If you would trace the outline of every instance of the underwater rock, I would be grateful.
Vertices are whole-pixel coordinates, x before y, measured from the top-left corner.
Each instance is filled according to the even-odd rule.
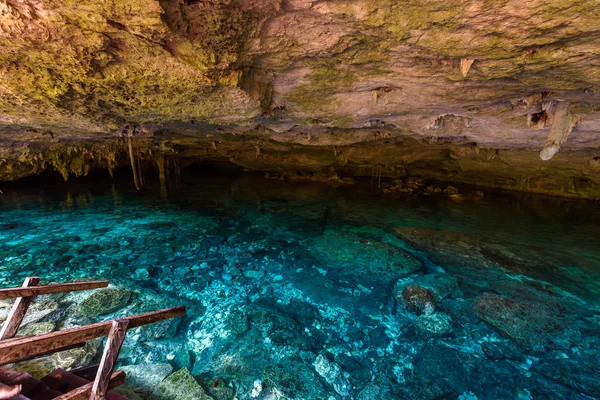
[[[33,323],[38,322],[48,317],[59,309],[58,303],[54,300],[42,300],[40,301],[35,301],[31,304],[26,313],[22,323],[23,325],[27,325]]]
[[[265,276],[265,272],[261,270],[246,270],[248,271],[244,271],[243,274],[246,278],[256,279],[261,278]]]
[[[263,389],[263,386],[262,381],[258,380],[255,380],[253,384],[253,387],[251,393],[251,397],[254,398],[258,397],[261,393]]]
[[[123,384],[111,390],[125,397],[129,400],[146,400],[145,398],[140,395],[140,393],[136,392],[133,387],[127,384]]]
[[[436,310],[436,301],[432,293],[428,290],[419,286],[407,286],[402,292],[401,297],[398,298],[399,302],[405,306],[409,311],[418,315],[425,313],[429,314]]]
[[[275,364],[265,367],[263,371],[263,386],[276,393],[281,393],[284,398],[297,399],[322,399],[327,391],[315,373],[305,365],[291,360],[285,364]]]
[[[52,332],[56,326],[54,322],[48,321],[46,322],[41,322],[29,324],[24,326],[19,329],[17,336],[35,336],[44,334]]]
[[[389,386],[389,382],[383,382],[387,379],[381,377],[377,377],[374,382],[369,383],[356,395],[356,400],[362,400],[385,399],[392,399]]]
[[[185,318],[179,317],[144,326],[139,328],[140,340],[144,341],[167,338],[174,336],[176,333],[178,328],[184,319]],[[165,296],[160,297],[153,295],[143,295],[137,299],[139,305],[136,309],[136,313],[144,313],[177,306],[180,303],[175,299]]]
[[[116,311],[126,306],[131,298],[131,294],[128,290],[115,288],[109,288],[96,291],[80,303],[79,308],[82,315],[90,317],[94,317]]]
[[[330,272],[328,277],[335,276],[342,280],[359,282],[367,288],[391,286],[395,281],[418,271],[422,268],[422,262],[403,249],[374,239],[363,237],[354,234],[328,229],[321,236],[313,238],[306,242],[311,252]]]
[[[575,356],[571,358],[564,354],[557,357],[547,354],[544,358],[536,362],[532,365],[532,369],[536,372],[559,384],[565,385],[579,392],[585,393],[592,397],[600,395],[600,381],[598,378],[600,375],[600,360],[597,354],[580,356]]]
[[[341,367],[337,364],[328,360],[326,357],[321,354],[317,356],[314,366],[317,373],[326,380],[326,382],[333,386],[335,390],[340,396],[345,397],[350,395],[350,386],[342,373]]]
[[[485,292],[477,297],[472,305],[477,316],[495,328],[501,333],[523,347],[536,351],[543,351],[545,347],[555,345],[559,340],[559,336],[565,332],[565,323],[555,316],[542,304],[515,301],[490,292]]]
[[[191,374],[187,368],[183,368],[178,371],[170,375],[162,381],[154,392],[151,397],[152,400],[171,400],[175,399],[182,400],[214,400],[206,394],[202,388]]]
[[[202,379],[203,386],[206,390],[208,394],[212,399],[217,400],[233,400],[236,393],[231,382],[228,383],[224,380],[220,378],[214,378],[210,376],[203,376]]]
[[[160,364],[168,362],[176,368],[187,368],[191,366],[191,360],[187,341],[178,337],[159,340],[150,340],[146,342],[135,341],[135,337],[128,337],[125,342],[121,351],[122,358],[127,359],[129,364],[133,365],[142,364]]]
[[[386,348],[390,342],[390,339],[386,333],[386,328],[382,325],[380,325],[375,328],[369,331],[369,337],[373,346],[377,348]]]
[[[53,354],[51,358],[53,361],[54,368],[72,369],[90,365],[103,351],[103,345],[101,340],[95,340],[86,343],[84,347],[64,351]]]
[[[234,337],[240,336],[247,332],[249,328],[249,323],[247,315],[241,311],[234,311],[230,316],[228,320],[228,326],[229,330]]]
[[[167,376],[173,372],[173,368],[170,364],[165,363],[161,364],[149,364],[127,365],[118,368],[127,374],[127,383],[131,386],[141,388],[151,392],[155,391],[159,385]]]
[[[150,274],[149,274],[148,270],[144,268],[139,268],[141,269],[136,269],[133,275],[132,274],[132,279],[137,280],[143,280],[148,279]]]
[[[523,354],[519,350],[517,347],[510,342],[496,342],[486,341],[480,344],[483,351],[487,358],[493,360],[501,360],[505,359],[514,360],[520,360],[523,358]]]
[[[435,313],[421,315],[417,318],[415,327],[417,336],[424,339],[431,339],[440,337],[452,333],[453,329],[452,326],[451,317],[447,314],[439,312],[433,312]]]
[[[287,330],[295,332],[299,332],[302,331],[302,325],[300,324],[289,315],[281,311],[281,305],[273,300],[261,298],[254,303],[249,305],[247,310],[249,319],[252,326],[256,327],[260,331],[266,332],[278,330]]]
[[[39,379],[56,369],[60,368],[68,370],[88,366],[99,356],[102,350],[102,342],[95,340],[86,343],[84,347],[62,351],[49,356],[34,359],[20,362],[14,364],[14,369],[18,371],[28,373],[34,377]]]

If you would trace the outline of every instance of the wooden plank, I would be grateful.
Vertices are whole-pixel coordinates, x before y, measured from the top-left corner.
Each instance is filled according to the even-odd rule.
[[[62,394],[63,393],[52,390],[43,382],[34,378],[28,374],[4,369],[0,368],[0,382],[7,385],[21,385],[21,395],[27,398],[41,398],[50,399]],[[43,394],[43,397],[38,395]]]
[[[32,287],[10,288],[0,289],[0,299],[5,299],[43,295],[76,291],[88,290],[107,287],[110,281],[89,281],[85,282],[74,282]]]
[[[93,383],[91,382],[87,384],[71,391],[61,396],[55,398],[54,400],[87,400],[89,397],[92,390]],[[125,383],[125,373],[122,371],[117,371],[112,374],[110,380],[108,384],[108,390],[112,389]]]
[[[78,343],[59,348],[59,349],[46,350],[34,355],[24,358],[18,361],[25,361],[45,356],[53,354],[58,352],[70,350],[84,347],[86,344],[86,342],[81,342],[83,343]]]
[[[53,332],[38,336],[34,336],[6,341],[0,341],[0,365],[31,358],[41,354],[45,354],[62,350],[70,346],[86,342],[90,340],[108,335],[112,326],[112,321],[106,321],[80,327],[76,327],[60,331]],[[180,316],[185,315],[185,307],[181,306],[132,316],[126,318],[129,322],[128,328],[131,329],[156,322]]]
[[[29,296],[27,297],[21,297],[17,298],[0,332],[0,340],[11,338],[15,336],[21,324],[30,304],[33,300],[35,296]],[[24,288],[37,286],[40,281],[40,277],[29,277],[24,280],[22,287]]]
[[[108,385],[121,348],[126,335],[129,321],[126,319],[113,320],[111,329],[104,350],[98,370],[90,395],[90,400],[104,400],[108,391]]]
[[[27,397],[26,397],[20,393],[15,396],[11,397],[10,396],[10,400],[31,400]],[[0,383],[0,388],[6,387],[9,386],[13,386],[11,385],[6,385],[2,383]]]

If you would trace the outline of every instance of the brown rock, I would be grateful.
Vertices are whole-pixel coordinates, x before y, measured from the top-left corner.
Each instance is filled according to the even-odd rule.
[[[435,296],[428,290],[419,286],[408,286],[403,291],[401,295],[404,306],[410,311],[418,315],[428,312],[433,312],[436,308]]]
[[[453,186],[447,186],[445,190],[444,189],[444,194],[449,195],[455,195],[459,194],[459,189]]]

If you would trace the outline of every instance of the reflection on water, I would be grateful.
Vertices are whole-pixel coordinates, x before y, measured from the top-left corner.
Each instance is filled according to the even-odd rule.
[[[182,321],[168,322],[129,333],[119,360],[128,374],[128,396],[201,399],[204,393],[215,399],[439,399],[587,399],[600,397],[600,211],[595,203],[531,196],[498,194],[477,202],[455,202],[439,197],[382,197],[366,184],[341,188],[267,180],[250,174],[224,175],[209,171],[203,175],[183,175],[182,184],[167,193],[157,184],[138,194],[129,182],[117,179],[44,186],[35,181],[4,186],[0,204],[0,286],[18,285],[27,276],[38,275],[49,281],[102,278],[125,290],[106,293],[117,309],[104,316],[82,304],[90,293],[42,299],[24,329],[34,333],[180,304],[188,306],[188,316]],[[78,363],[98,357],[98,347],[88,346]],[[0,319],[9,305],[0,302]],[[45,360],[46,369],[57,365],[55,360]]]

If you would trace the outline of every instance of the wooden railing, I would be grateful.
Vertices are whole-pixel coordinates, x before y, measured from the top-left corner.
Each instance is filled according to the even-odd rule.
[[[17,298],[0,333],[0,365],[21,361],[60,351],[84,346],[87,341],[101,337],[108,336],[101,361],[99,365],[94,381],[56,398],[61,400],[86,399],[97,400],[104,399],[109,389],[124,383],[125,375],[122,371],[112,372],[128,329],[134,328],[185,315],[185,307],[176,307],[83,326],[49,333],[37,336],[21,337],[15,337],[30,304],[37,295],[60,293],[108,287],[109,281],[96,281],[67,283],[42,286],[37,286],[40,281],[40,277],[28,277],[20,288],[0,289],[0,299]]]

